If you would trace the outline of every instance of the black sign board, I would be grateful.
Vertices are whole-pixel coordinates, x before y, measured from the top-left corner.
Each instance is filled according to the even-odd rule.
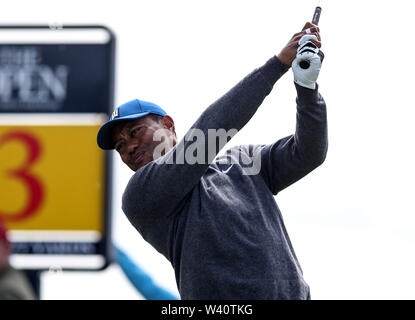
[[[58,36],[53,41],[57,43],[31,43],[29,38],[26,43],[0,43],[0,112],[12,113],[19,112],[108,113],[112,107],[114,63],[114,36],[109,29],[102,27],[66,26],[60,30],[47,27],[0,27],[0,33],[16,29],[22,33],[35,30],[55,35],[60,33],[62,36],[60,41]],[[64,32],[73,32],[98,31],[105,31],[109,37],[105,43],[78,43],[72,39],[70,44]],[[43,36],[46,42],[48,38],[47,34]],[[100,39],[96,42],[106,41],[104,39]],[[14,39],[5,39],[11,42]]]

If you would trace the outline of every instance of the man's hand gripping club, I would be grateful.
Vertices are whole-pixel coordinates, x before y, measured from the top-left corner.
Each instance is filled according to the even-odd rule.
[[[321,45],[321,40],[318,27],[307,21],[301,32],[295,34],[286,46],[280,53],[278,57],[282,63],[283,63],[288,67],[292,66],[294,75],[294,81],[299,85],[314,90],[316,87],[316,82],[320,71],[323,55],[320,51]],[[306,60],[306,65],[303,64]]]

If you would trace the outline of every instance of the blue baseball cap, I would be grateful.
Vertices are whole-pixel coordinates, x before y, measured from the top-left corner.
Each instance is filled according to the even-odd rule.
[[[119,121],[134,120],[146,116],[150,114],[155,114],[163,116],[167,114],[162,108],[157,105],[153,103],[136,99],[123,104],[115,109],[110,118],[100,129],[97,136],[97,142],[99,147],[105,150],[109,150],[115,148],[113,140],[112,133],[114,127]]]

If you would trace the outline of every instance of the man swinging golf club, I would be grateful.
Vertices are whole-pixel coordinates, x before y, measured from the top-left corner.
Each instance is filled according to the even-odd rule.
[[[183,139],[177,140],[173,119],[160,107],[152,103],[139,100],[130,101],[117,108],[109,121],[102,126],[97,136],[98,144],[102,149],[115,149],[123,160],[135,173],[130,180],[123,195],[122,208],[131,223],[146,240],[169,260],[174,268],[181,299],[310,299],[310,290],[303,277],[301,268],[293,249],[279,209],[273,196],[300,179],[324,162],[328,146],[325,102],[319,93],[316,82],[321,66],[321,60],[318,54],[321,43],[318,27],[308,22],[300,33],[296,33],[280,53],[252,72],[222,97],[207,108],[196,121]],[[231,148],[222,156],[215,156],[236,132],[242,129],[255,113],[276,82],[292,66],[297,94],[297,120],[295,133],[268,145],[243,145]],[[309,61],[307,69],[301,66],[303,60]],[[224,140],[217,132],[228,133]]]

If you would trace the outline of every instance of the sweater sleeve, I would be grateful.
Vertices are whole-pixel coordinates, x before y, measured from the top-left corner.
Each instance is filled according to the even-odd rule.
[[[133,225],[140,231],[140,225],[151,222],[145,220],[165,217],[172,212],[195,186],[206,171],[216,155],[230,139],[215,139],[216,148],[209,147],[209,135],[212,130],[223,129],[227,131],[235,128],[238,132],[249,121],[265,98],[271,91],[275,82],[288,70],[275,55],[261,67],[253,71],[223,96],[207,108],[193,125],[182,140],[164,155],[141,168],[132,176],[123,194],[122,205],[123,210]],[[195,151],[203,155],[203,160],[195,163],[188,163],[187,156]]]
[[[296,129],[295,134],[279,140],[273,144],[264,146],[261,151],[261,173],[271,192],[275,195],[279,192],[300,179],[312,171],[324,162],[327,152],[328,147],[327,124],[326,105],[324,100],[318,91],[318,87],[314,90],[308,89],[295,84],[297,92],[297,110]]]

